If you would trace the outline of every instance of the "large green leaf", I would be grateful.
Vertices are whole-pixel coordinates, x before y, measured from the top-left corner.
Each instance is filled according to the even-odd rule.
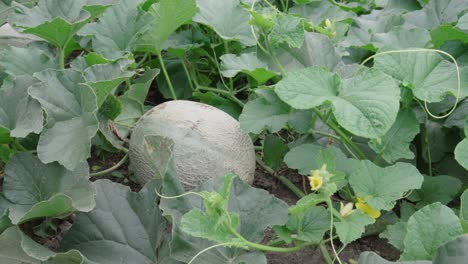
[[[286,104],[281,101],[273,91],[269,90],[257,90],[257,93],[261,95],[261,97],[250,101],[245,105],[239,118],[240,125],[243,130],[250,133],[260,134],[262,131],[267,130],[273,133],[277,132],[286,126],[288,122],[293,116],[293,110]]]
[[[35,82],[32,77],[25,75],[23,76],[19,76],[15,78],[13,87],[11,87],[0,89],[0,128],[2,127],[8,129],[12,137],[25,137],[31,133],[40,133],[43,127],[43,113],[40,104],[29,96],[27,92],[29,87]]]
[[[351,79],[346,79],[342,83],[338,75],[332,73],[322,68],[314,67],[313,67],[289,73],[286,77],[277,84],[275,90],[279,97],[294,108],[299,109],[309,109],[320,106],[326,102],[331,102],[333,105],[333,112],[339,124],[354,134],[369,138],[376,138],[382,136],[388,131],[395,120],[399,109],[399,89],[395,82],[388,76],[379,71],[371,69],[366,69],[360,74]]]
[[[350,215],[346,217],[341,219],[341,221],[335,223],[334,225],[336,229],[336,233],[337,233],[340,240],[343,244],[348,244],[357,239],[361,237],[362,233],[364,233],[366,226],[370,224],[374,223],[374,219],[360,211],[361,210],[356,210]]]
[[[278,171],[281,167],[284,157],[288,151],[288,146],[284,143],[282,139],[277,136],[273,135],[266,135],[263,145],[263,151],[265,162],[265,164],[275,171]]]
[[[21,29],[25,33],[33,34],[46,40],[63,50],[76,33],[80,29],[93,17],[104,11],[113,1],[114,0],[40,0],[37,6],[30,8],[17,3],[15,5],[15,12],[10,16],[9,23]]]
[[[241,72],[246,74],[250,76],[256,80],[259,84],[263,84],[270,79],[276,75],[276,73],[269,69],[268,64],[259,58],[255,52],[248,53],[244,53],[238,56],[234,54],[226,54],[220,57],[222,62],[221,67],[221,72],[223,76],[231,78]]]
[[[198,9],[197,13],[193,19],[196,22],[207,25],[213,29],[220,37],[226,40],[238,40],[243,44],[247,46],[255,45],[256,42],[252,34],[251,28],[248,22],[250,20],[250,16],[248,12],[240,6],[240,0],[196,0]]]
[[[447,0],[445,1],[431,1],[420,10],[415,11],[405,14],[405,25],[413,27],[420,27],[430,29],[438,26],[442,24],[448,24],[457,21],[460,14],[463,14],[464,11],[468,9],[468,3],[464,0]]]
[[[292,48],[300,48],[304,41],[304,22],[301,17],[292,15],[281,14],[276,17],[275,23],[270,32],[268,36],[270,43],[273,49],[277,49],[280,44],[284,44]]]
[[[465,234],[468,233],[468,190],[465,190],[461,196],[460,199],[460,220]]]
[[[392,163],[400,159],[414,159],[414,153],[409,148],[410,145],[414,138],[419,132],[419,124],[414,113],[411,109],[402,109],[399,113],[395,122],[387,133],[382,138],[369,140],[369,145],[373,150],[385,160],[390,163]]]
[[[350,167],[347,163],[347,157],[337,148],[333,147],[329,147],[325,148],[319,145],[313,144],[303,144],[292,149],[287,153],[284,159],[289,168],[293,169],[297,169],[300,174],[305,175],[310,175],[311,170],[319,169],[322,165],[327,164],[327,169],[335,169],[343,171]],[[326,161],[326,163],[322,163]]]
[[[91,262],[82,256],[78,251],[74,250],[63,253],[55,253],[32,240],[32,239],[28,237],[17,227],[11,227],[0,235],[0,263],[17,264],[61,264],[65,263],[70,264],[97,264],[92,262]]]
[[[381,168],[367,160],[360,161],[360,166],[350,175],[349,182],[356,195],[362,197],[372,208],[379,210],[391,210],[394,206],[397,200],[402,198],[405,192],[420,188],[423,182],[423,177],[413,165],[406,163],[396,163],[395,165],[384,168]]]
[[[320,25],[324,20],[329,19],[335,21],[343,20],[354,17],[356,15],[352,12],[347,12],[341,9],[337,6],[327,1],[310,1],[310,3],[303,5],[296,5],[289,9],[289,13],[294,14],[298,14],[306,18],[311,21],[315,25]]]
[[[0,64],[5,72],[12,76],[27,75],[32,75],[37,72],[50,68],[54,69],[58,68],[58,64],[56,59],[52,52],[46,48],[41,48],[35,45],[30,45],[25,48],[10,46],[4,49],[0,53]]]
[[[427,47],[431,40],[431,36],[428,30],[420,28],[406,29],[402,27],[398,27],[398,28],[385,33],[376,33],[371,37],[371,41],[374,46],[380,49],[390,49],[394,50],[412,48],[423,48]]]
[[[97,106],[100,107],[111,92],[123,82],[133,76],[135,72],[127,70],[128,64],[132,62],[128,60],[124,60],[122,61],[117,61],[112,63],[104,64],[97,64],[90,67],[86,69],[83,73],[87,85],[93,88],[97,98]]]
[[[116,263],[127,264],[139,263],[144,264],[162,263],[157,260],[164,257],[157,254],[157,250],[161,243],[166,223],[157,205],[159,200],[155,192],[159,185],[158,181],[151,181],[138,193],[132,192],[129,187],[106,180],[101,180],[94,183],[97,192],[96,201],[96,208],[90,212],[78,214],[74,224],[61,243],[61,250],[77,249],[85,256],[92,261],[103,264],[112,264]]]
[[[303,45],[299,48],[291,48],[286,45],[282,45],[280,49],[277,52],[277,56],[280,62],[287,72],[293,71],[307,67],[316,66],[326,67],[330,69],[335,69],[341,58],[329,38],[322,34],[311,32],[305,32]],[[276,69],[274,62],[270,62],[269,66],[272,69]]]
[[[236,177],[231,187],[228,205],[228,212],[239,215],[240,223],[237,231],[244,237],[253,242],[258,242],[262,241],[264,235],[263,230],[269,226],[278,225],[284,225],[287,221],[287,205],[282,201],[274,197],[265,191],[253,188],[246,184]],[[198,196],[186,196],[178,199],[166,199],[162,200],[160,206],[166,215],[171,216],[173,221],[172,229],[173,239],[171,245],[171,251],[173,258],[183,262],[187,262],[200,251],[214,244],[207,240],[193,237],[183,232],[180,228],[180,222],[184,214],[194,209],[203,209],[203,203]],[[257,263],[266,264],[266,257],[261,253],[247,253],[241,250],[219,247],[206,252],[198,257],[193,263],[204,264],[242,263],[242,258],[245,263]],[[174,173],[174,169],[167,165],[166,176],[164,180],[164,187],[162,191],[164,195],[177,195],[184,192]],[[221,177],[212,179],[199,187],[194,191],[204,191],[208,192],[219,191],[224,179]],[[257,201],[252,204],[251,201]]]
[[[68,169],[72,170],[81,162],[90,156],[91,140],[97,131],[98,123],[95,114],[97,110],[96,100],[96,96],[93,91],[89,86],[83,85],[84,79],[80,73],[73,70],[57,71],[49,69],[35,74],[34,76],[41,81],[29,88],[29,94],[35,99],[39,101],[47,116],[47,121],[46,128],[41,135],[38,146],[38,157],[45,163],[57,161]]]
[[[88,24],[81,29],[78,33],[79,35],[88,36],[92,36],[92,44],[93,50],[109,59],[117,59],[123,57],[128,53],[133,51],[139,37],[143,32],[143,27],[149,22],[151,17],[144,14],[143,10],[139,7],[145,1],[141,0],[121,0],[119,3],[109,8],[105,11],[100,19],[96,22]]]
[[[373,10],[370,14],[362,15],[354,19],[354,23],[349,30],[346,38],[341,44],[347,47],[352,46],[365,47],[365,48],[373,50],[373,46],[371,46],[373,35],[379,33],[388,33],[393,29],[397,27],[402,25],[404,21],[399,11],[391,10]]]
[[[373,252],[366,252],[368,251],[361,253],[358,262],[358,264],[432,264],[432,262],[430,261],[423,261],[425,260],[419,261],[395,261],[397,262],[388,261],[384,259],[375,253]]]
[[[433,259],[433,264],[443,264],[447,263],[454,264],[464,264],[468,258],[468,235],[465,235],[458,237],[453,240],[448,242],[439,248],[436,255]]]
[[[389,243],[399,250],[403,252],[404,246],[403,242],[406,235],[406,229],[407,223],[403,221],[398,221],[398,222],[392,225],[387,226],[385,231],[381,233],[380,233],[379,237],[387,239]]]
[[[196,13],[196,5],[195,0],[162,0],[151,6],[148,12],[152,17],[152,21],[148,24],[143,33],[138,40],[137,44],[138,50],[148,51],[156,53],[160,52],[164,43],[169,37],[174,32],[181,26],[184,24],[189,23]]]
[[[22,153],[14,156],[10,159],[5,169],[5,174],[3,188],[3,192],[6,199],[11,203],[9,207],[9,216],[14,224],[25,222],[35,218],[50,217],[61,217],[66,216],[76,211],[89,211],[94,208],[95,204],[94,199],[95,191],[88,179],[88,173],[89,169],[86,163],[81,163],[72,172],[55,163],[46,165],[40,162],[39,159],[31,154]]]
[[[461,165],[466,169],[468,170],[468,139],[465,138],[465,139],[458,144],[455,150],[455,158],[458,162]]]
[[[434,203],[421,209],[412,215],[408,221],[407,228],[407,234],[404,241],[404,250],[401,256],[401,260],[431,260],[437,252],[438,248],[447,242],[464,233],[458,218],[451,209],[439,203]]]
[[[460,190],[462,186],[462,182],[458,179],[450,176],[441,175],[436,177],[425,176],[421,189],[416,191],[418,198],[418,202],[416,205],[417,209],[423,207],[432,203],[439,202],[443,204],[447,204],[454,199]]]
[[[325,208],[320,206],[316,206],[311,208],[303,213],[296,214],[290,215],[288,222],[286,226],[291,232],[297,235],[297,239],[305,242],[320,243],[323,239],[324,233],[330,229],[330,215]]]

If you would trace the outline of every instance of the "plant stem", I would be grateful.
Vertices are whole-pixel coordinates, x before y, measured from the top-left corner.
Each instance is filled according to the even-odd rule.
[[[350,145],[350,146],[356,153],[359,157],[361,159],[366,159],[365,155],[360,149],[338,126],[334,122],[325,120],[319,110],[315,108],[313,108],[314,113],[324,122],[340,136],[346,143]]]
[[[23,151],[28,151],[27,149],[18,142],[16,140],[12,140],[12,143],[15,148],[20,150]]]
[[[330,197],[328,197],[327,202],[328,208],[330,211],[330,238],[331,236],[330,242],[332,249],[335,255],[335,259],[337,260],[339,264],[342,264],[341,260],[339,257],[334,245],[333,240],[333,236],[334,218],[334,211],[335,211]],[[333,261],[332,261],[332,264],[335,262]]]
[[[63,48],[59,48],[59,68],[62,70],[66,69],[65,68],[65,49]]]
[[[262,251],[273,252],[292,252],[297,251],[305,247],[309,246],[316,245],[316,243],[306,243],[298,245],[293,247],[287,248],[274,247],[266,245],[256,243],[249,241],[246,239],[235,230],[231,227],[229,225],[229,228],[232,234],[236,237],[240,239],[244,244],[250,248]]]
[[[105,175],[114,171],[121,167],[127,160],[129,155],[127,153],[119,162],[112,167],[105,170],[93,173],[90,173],[89,177],[97,177]]]
[[[229,54],[229,48],[228,41],[224,39],[223,40],[225,51],[226,54]],[[229,78],[229,86],[231,91],[234,91],[234,85],[233,78]]]
[[[300,198],[304,197],[306,195],[288,179],[286,177],[277,175],[275,171],[269,167],[258,157],[256,157],[257,163],[264,168],[267,172],[271,174],[275,177],[277,178],[295,194]]]
[[[332,258],[331,257],[325,245],[321,243],[319,246],[321,252],[324,259],[327,264],[333,264]]]
[[[194,87],[192,78],[190,72],[189,72],[184,59],[181,59],[182,64],[184,71],[189,83],[189,85],[192,91],[195,91],[195,87]]]
[[[197,88],[198,90],[202,90],[209,91],[222,94],[238,104],[239,106],[243,107],[245,104],[236,97],[229,91],[224,90],[216,88],[208,87],[199,85]]]
[[[165,77],[166,81],[168,85],[172,96],[174,100],[177,100],[177,97],[171,81],[166,68],[165,65],[164,60],[163,60],[161,52],[158,52],[158,57],[160,64],[162,70]]]
[[[287,74],[287,73],[281,63],[278,59],[275,53],[272,48],[268,38],[268,37],[267,33],[266,35],[263,29],[261,31],[265,38],[265,41],[266,47],[270,56],[273,60],[278,69],[281,73],[281,74],[284,78]]]

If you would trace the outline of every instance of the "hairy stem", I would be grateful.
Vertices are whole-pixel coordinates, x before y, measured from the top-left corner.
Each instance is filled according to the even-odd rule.
[[[93,173],[90,173],[89,177],[97,177],[105,175],[114,171],[120,168],[127,160],[129,155],[128,156],[128,152],[119,162],[112,167],[105,170]]]
[[[162,70],[169,88],[172,96],[174,100],[177,100],[177,95],[176,97],[175,91],[169,76],[163,59],[162,56],[161,52],[158,52],[158,57],[160,64]]]
[[[297,187],[288,179],[286,177],[277,175],[275,171],[269,167],[258,157],[256,157],[257,163],[265,169],[266,171],[272,175],[277,178],[295,194],[300,198],[304,197],[306,195]]]

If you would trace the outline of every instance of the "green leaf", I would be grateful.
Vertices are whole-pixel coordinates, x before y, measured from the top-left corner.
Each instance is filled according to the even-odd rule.
[[[325,192],[321,192],[319,193],[311,193],[303,197],[297,201],[295,205],[290,207],[289,209],[289,213],[293,215],[298,214],[304,214],[306,211],[320,203],[326,202],[328,197],[326,193]]]
[[[388,261],[384,259],[375,253],[373,252],[363,252],[362,254],[361,252],[358,262],[358,264],[432,264],[432,262],[430,261],[423,261],[425,260],[419,261],[398,261],[394,262]]]
[[[463,0],[449,0],[445,1],[431,1],[420,10],[415,11],[406,13],[404,17],[405,19],[405,25],[413,27],[420,27],[430,29],[438,26],[442,24],[449,24],[457,21],[460,13],[461,14],[468,9],[468,3]]]
[[[97,98],[97,105],[99,109],[108,96],[116,88],[123,82],[127,80],[133,76],[135,72],[127,70],[128,64],[132,61],[126,60],[105,64],[97,64],[90,67],[86,69],[83,73],[85,80],[85,84],[86,84],[93,88]]]
[[[40,137],[38,147],[38,157],[45,163],[57,161],[68,169],[73,170],[80,162],[84,161],[90,156],[91,140],[97,131],[98,123],[95,114],[97,110],[96,100],[96,96],[91,88],[82,84],[84,80],[80,73],[73,70],[57,71],[49,69],[35,74],[34,76],[42,82],[33,85],[29,90],[29,94],[35,99],[39,101],[47,116],[47,122],[46,127]]]
[[[454,264],[464,264],[468,258],[468,235],[464,235],[458,237],[453,240],[448,242],[444,245],[439,248],[436,255],[433,259],[433,264],[443,264],[447,263]]]
[[[466,30],[464,31],[468,30],[468,14],[466,14],[462,16],[458,21],[457,27],[461,29],[462,30]]]
[[[412,215],[408,221],[407,228],[407,234],[404,241],[404,250],[401,256],[401,260],[431,260],[436,253],[438,248],[447,242],[464,233],[463,231],[458,218],[451,209],[439,203],[435,203],[424,207]]]
[[[419,124],[414,113],[411,109],[401,109],[395,122],[387,133],[382,138],[370,140],[368,144],[371,149],[372,149],[385,160],[391,164],[400,159],[414,159],[414,153],[409,148],[411,143],[416,135],[419,134]]]
[[[100,264],[129,263],[153,264],[158,263],[158,259],[164,256],[157,256],[157,249],[161,243],[166,223],[158,207],[159,198],[154,191],[160,184],[156,181],[151,181],[138,193],[131,192],[130,188],[107,180],[100,180],[94,183],[97,192],[96,201],[96,208],[90,212],[78,214],[73,226],[65,236],[61,244],[61,250],[75,249],[79,251],[90,260]]]
[[[455,40],[459,40],[463,42],[464,43],[468,43],[468,34],[465,32],[451,25],[441,25],[431,31],[432,41],[435,48],[440,48],[446,41]]]
[[[407,232],[406,231],[407,223],[402,221],[398,221],[398,222],[392,225],[387,226],[386,230],[379,235],[380,239],[381,238],[387,239],[389,243],[399,250],[402,251],[404,250],[404,246],[403,242]]]
[[[193,29],[184,30],[175,32],[169,36],[169,37],[164,43],[161,48],[169,52],[179,58],[183,58],[188,51],[202,46],[201,42],[209,40],[197,30],[192,28]]]
[[[374,219],[360,211],[361,210],[356,210],[350,215],[344,218],[342,218],[340,222],[335,222],[334,225],[336,229],[336,233],[337,233],[340,240],[343,244],[348,244],[357,239],[361,237],[362,233],[364,233],[365,229],[367,225],[374,223]]]
[[[291,116],[291,109],[288,105],[284,103],[275,95],[273,91],[265,90],[263,92],[266,96],[249,101],[244,107],[239,118],[240,125],[243,130],[249,133],[260,134],[262,131],[267,130],[272,133],[277,132],[286,126],[287,123]]]
[[[266,135],[263,145],[263,149],[265,164],[275,171],[278,171],[281,167],[284,157],[288,151],[288,146],[278,137],[274,135]]]
[[[74,250],[62,253],[56,253],[37,243],[20,231],[19,227],[11,227],[0,235],[0,262],[12,264],[59,264],[63,263],[72,264],[94,264],[82,256],[78,251]]]
[[[197,13],[193,19],[194,21],[211,27],[219,36],[225,40],[237,40],[247,46],[252,46],[256,44],[256,42],[252,34],[250,25],[247,23],[250,19],[250,14],[240,6],[240,0],[196,0],[198,9]]]
[[[398,27],[398,28],[385,33],[377,33],[372,36],[371,39],[372,44],[379,49],[394,50],[413,48],[423,48],[427,47],[431,40],[431,36],[428,30],[422,28],[406,29],[402,27]]]
[[[35,81],[29,76],[25,75],[23,76],[19,76],[15,78],[13,87],[11,87],[0,89],[0,128],[4,128],[8,129],[12,137],[25,137],[31,133],[41,133],[43,126],[43,115],[41,107],[39,103],[28,95],[28,89]]]
[[[181,60],[172,60],[166,62],[166,67],[174,88],[177,99],[189,99],[192,95],[193,91],[189,83],[190,80],[188,79],[183,67]],[[173,99],[172,94],[166,79],[164,75],[159,75],[157,78],[158,87],[164,98],[169,99]]]
[[[57,60],[54,56],[50,50],[42,48],[38,46],[34,45],[30,45],[26,48],[10,46],[4,49],[0,53],[0,64],[5,72],[12,76],[27,75],[32,75],[35,73],[49,68],[54,69],[58,68]]]
[[[360,161],[360,166],[349,176],[349,182],[356,195],[361,197],[372,207],[377,210],[391,210],[394,206],[397,200],[402,198],[405,192],[407,192],[413,189],[419,189],[423,182],[424,178],[413,165],[406,163],[396,163],[395,165],[384,168],[381,168],[367,160]]]
[[[337,6],[327,1],[310,1],[312,2],[305,5],[296,5],[289,9],[289,14],[298,14],[305,18],[307,18],[313,25],[317,25],[321,24],[324,20],[329,19],[334,21],[338,21],[343,20],[354,17],[356,15],[352,12],[347,12],[341,9]]]
[[[291,215],[286,226],[290,230],[297,235],[297,239],[305,242],[320,243],[323,239],[324,233],[330,229],[330,216],[328,212],[325,208],[320,206],[316,206],[311,208],[304,213]]]
[[[237,120],[239,117],[241,113],[242,109],[240,108],[238,104],[215,93],[211,92],[202,93],[200,92],[194,92],[193,94],[194,98],[196,98],[200,100],[200,102],[213,106],[227,113]]]
[[[465,190],[461,196],[460,199],[460,220],[465,234],[468,233],[468,190]]]
[[[387,33],[396,27],[403,25],[404,20],[399,12],[394,10],[385,9],[383,10],[373,10],[370,14],[364,15],[354,18],[354,22],[348,31],[346,39],[343,41],[343,45],[347,47],[351,46],[364,47],[365,49],[374,50],[374,47],[371,45],[374,34],[379,33]]]
[[[280,62],[287,72],[290,72],[312,66],[319,66],[326,67],[330,69],[335,69],[341,59],[341,57],[331,42],[329,38],[321,34],[313,32],[305,32],[303,45],[299,48],[291,48],[284,45],[277,51],[277,56]],[[275,63],[270,62],[271,69],[276,69]]]
[[[442,175],[434,177],[426,176],[424,177],[424,181],[420,189],[416,191],[416,193],[420,199],[416,205],[418,209],[432,203],[439,202],[443,204],[447,204],[455,198],[462,186],[462,182],[458,179],[454,177]]]
[[[228,207],[229,212],[239,216],[240,222],[237,232],[250,241],[258,243],[264,238],[264,231],[268,226],[281,225],[287,223],[287,206],[283,201],[276,198],[263,190],[253,188],[246,184],[237,177],[234,180],[229,198]],[[183,215],[193,209],[201,210],[203,206],[201,199],[197,196],[187,196],[176,200],[172,199],[163,199],[160,206],[166,215],[171,216],[173,221],[172,229],[173,239],[171,246],[171,251],[173,258],[187,263],[196,253],[214,244],[206,240],[193,237],[183,232],[180,228],[180,221]],[[258,263],[256,262],[250,262],[250,258],[256,257],[254,259],[266,264],[266,260],[263,254],[258,253],[252,256],[239,250],[219,247],[203,253],[194,263],[214,263],[242,263],[237,260],[245,258],[246,263]],[[175,175],[173,168],[168,167],[164,181],[164,187],[162,190],[163,195],[177,195],[184,192]],[[217,177],[210,180],[195,190],[194,191],[204,191],[209,192],[218,191],[222,185],[223,181],[223,177]],[[255,204],[250,202],[255,200]]]
[[[161,51],[164,43],[169,37],[174,32],[181,26],[187,23],[189,23],[196,13],[196,5],[195,0],[161,0],[151,6],[148,12],[152,16],[152,20],[144,30],[144,32],[138,40],[137,44],[138,50],[157,53],[157,55]]]
[[[65,48],[75,34],[93,17],[104,11],[107,6],[111,4],[112,0],[93,1],[87,0],[52,0],[48,1],[39,1],[37,6],[31,8],[15,3],[16,10],[10,17],[9,23],[21,29],[25,33],[33,34],[46,40],[61,49]]]
[[[235,76],[241,72],[246,74],[250,76],[256,80],[259,84],[263,84],[270,79],[277,75],[276,73],[270,70],[267,63],[258,58],[256,52],[252,52],[248,53],[244,53],[238,56],[234,54],[226,54],[221,56],[220,58],[222,62],[221,65],[221,72],[223,76],[231,78]]]
[[[444,124],[445,127],[457,127],[461,130],[463,130],[466,122],[466,118],[468,115],[468,100],[464,100],[464,101],[460,103],[453,113],[445,119]]]
[[[284,160],[288,167],[292,169],[297,169],[300,174],[305,175],[310,175],[310,170],[318,169],[322,167],[322,165],[327,164],[327,168],[332,170],[336,169],[346,171],[346,168],[350,166],[347,163],[347,157],[337,148],[330,146],[326,148],[319,145],[313,144],[303,144],[290,150],[285,156]]]
[[[277,84],[275,90],[280,98],[291,106],[297,109],[311,109],[327,102],[331,102],[333,106],[333,112],[339,124],[354,134],[364,137],[371,138],[379,137],[383,135],[388,131],[395,120],[398,112],[399,104],[399,89],[395,82],[388,76],[377,70],[368,69],[351,79],[347,79],[342,83],[338,75],[333,74],[322,68],[315,67],[312,67],[297,71],[292,72]]]
[[[455,158],[458,162],[461,165],[466,169],[468,170],[468,139],[465,138],[465,139],[458,144],[455,150]]]
[[[92,44],[93,50],[107,58],[113,60],[127,56],[126,54],[135,50],[135,47],[138,43],[139,35],[143,34],[143,29],[145,25],[151,21],[149,16],[144,14],[144,12],[140,8],[141,3],[146,2],[143,0],[122,0],[106,10],[97,22],[86,24],[78,33],[79,35],[92,37]]]
[[[300,48],[304,41],[304,22],[301,17],[285,14],[280,14],[276,19],[275,24],[271,30],[268,36],[271,45],[273,49],[277,49],[280,44],[286,44],[292,48]]]
[[[36,218],[49,217],[64,217],[76,211],[89,211],[94,208],[95,204],[94,199],[95,192],[88,179],[88,173],[89,169],[86,163],[82,163],[77,166],[74,171],[70,171],[55,163],[46,165],[41,163],[37,157],[27,153],[22,153],[14,156],[10,159],[5,169],[5,178],[3,187],[3,191],[6,199],[12,204],[9,207],[9,216],[14,224],[22,223]]]
[[[454,96],[457,92],[456,89],[457,85],[456,70],[454,64],[443,59],[440,55],[433,52],[421,51],[422,52],[385,54],[375,58],[375,63],[374,68],[378,69],[392,76],[405,84],[409,83],[415,96],[419,99],[429,102],[439,102],[443,100],[450,91]]]

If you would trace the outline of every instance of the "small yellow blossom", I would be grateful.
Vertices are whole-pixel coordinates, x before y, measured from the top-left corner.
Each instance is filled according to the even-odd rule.
[[[353,210],[353,203],[347,203],[345,206],[341,201],[340,206],[340,214],[342,217],[346,217],[352,214],[355,210]]]
[[[311,190],[316,191],[320,189],[323,185],[323,177],[319,176],[319,174],[318,174],[308,177],[310,184]]]
[[[325,22],[326,28],[331,29],[332,25],[330,20],[328,19],[326,19]]]
[[[358,202],[356,204],[356,208],[357,208],[374,219],[374,220],[380,217],[381,215],[380,211],[373,208],[368,204],[365,201],[362,197],[357,197]]]

